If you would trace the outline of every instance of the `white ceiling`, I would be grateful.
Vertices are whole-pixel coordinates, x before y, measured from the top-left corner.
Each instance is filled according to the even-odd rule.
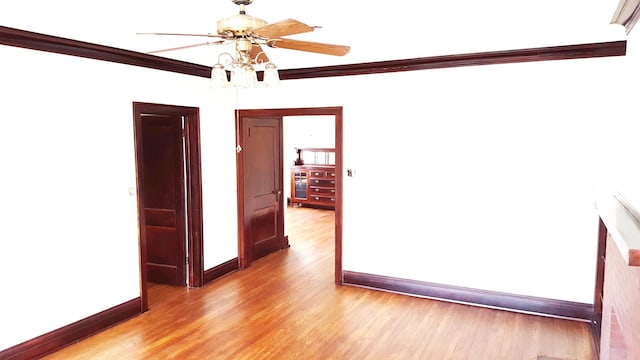
[[[255,0],[247,9],[247,13],[273,23],[290,17],[310,25],[323,26],[312,33],[290,36],[290,38],[346,45],[351,46],[351,52],[343,57],[337,57],[283,49],[267,49],[272,60],[282,69],[355,63],[453,54],[618,40],[626,38],[622,26],[609,24],[619,0],[443,0],[439,1],[417,0],[375,2],[371,1],[324,0],[314,1],[288,0]],[[12,0],[0,4],[0,25],[143,52],[203,42],[207,38],[135,35],[142,32],[215,33],[217,19],[238,13],[238,7],[229,0],[116,0],[97,2],[82,0]],[[212,45],[164,53],[160,56],[211,66],[220,52],[232,50],[226,46]]]

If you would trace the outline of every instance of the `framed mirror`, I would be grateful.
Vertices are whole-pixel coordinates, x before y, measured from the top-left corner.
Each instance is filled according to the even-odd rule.
[[[298,148],[296,149],[298,156],[296,160],[295,165],[335,165],[335,148]]]

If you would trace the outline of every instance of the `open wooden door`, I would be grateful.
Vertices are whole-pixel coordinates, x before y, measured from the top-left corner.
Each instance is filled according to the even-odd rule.
[[[133,106],[138,202],[141,289],[142,311],[148,311],[147,282],[151,281],[161,283],[193,287],[203,286],[202,189],[199,130],[199,112],[198,108],[159,104],[134,102]]]
[[[144,210],[145,220],[144,229],[146,237],[147,252],[146,267],[149,281],[165,284],[184,286],[186,281],[185,210],[185,193],[182,126],[183,120],[181,116],[173,115],[157,115],[149,114],[143,116],[142,125],[143,164]]]
[[[241,131],[240,142],[243,151],[238,153],[239,159],[239,184],[242,184],[242,196],[239,200],[243,205],[243,212],[239,226],[239,232],[244,239],[239,249],[240,257],[240,264],[242,268],[249,266],[251,262],[276,251],[289,247],[284,234],[284,225],[282,149],[282,122],[280,117],[239,117]]]

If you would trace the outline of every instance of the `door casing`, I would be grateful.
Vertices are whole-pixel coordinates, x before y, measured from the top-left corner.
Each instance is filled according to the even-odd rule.
[[[343,111],[343,107],[321,107],[317,108],[293,108],[271,109],[249,110],[236,110],[236,125],[238,129],[242,129],[242,118],[255,118],[266,117],[270,118],[279,117],[281,122],[284,116],[332,115],[335,119],[335,143],[336,189],[335,216],[335,284],[342,284],[343,280],[342,261],[342,175],[342,152],[343,136],[342,131]],[[244,175],[243,171],[244,167],[242,154],[238,152],[237,158],[238,220],[238,250],[240,262],[240,268],[247,267],[245,252],[246,246],[249,241],[246,237],[246,229],[249,224],[245,224],[244,193]],[[238,130],[236,140],[242,148]],[[279,164],[281,168],[284,164]]]
[[[133,102],[133,109],[135,158],[136,162],[136,174],[139,228],[140,268],[140,282],[142,311],[148,311],[147,280],[147,247],[145,229],[144,199],[142,151],[142,124],[143,114],[172,115],[182,116],[184,121],[185,162],[186,174],[185,184],[186,190],[186,206],[185,211],[187,219],[186,224],[188,256],[187,273],[187,287],[203,287],[204,268],[203,257],[203,245],[202,230],[203,226],[202,211],[202,190],[199,130],[199,108],[139,102]]]

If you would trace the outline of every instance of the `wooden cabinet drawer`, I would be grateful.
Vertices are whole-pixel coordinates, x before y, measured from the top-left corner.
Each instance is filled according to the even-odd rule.
[[[312,176],[310,177],[327,178],[335,178],[335,172],[333,171],[316,170],[312,170],[310,174]]]
[[[310,189],[310,193],[312,196],[315,195],[324,195],[335,196],[335,189],[333,188],[326,188],[311,186]]]
[[[336,187],[335,186],[335,180],[327,179],[310,179],[310,185],[313,186]]]
[[[335,197],[327,196],[325,196],[311,195],[310,198],[313,202],[330,204],[334,204],[336,200],[335,201]]]

